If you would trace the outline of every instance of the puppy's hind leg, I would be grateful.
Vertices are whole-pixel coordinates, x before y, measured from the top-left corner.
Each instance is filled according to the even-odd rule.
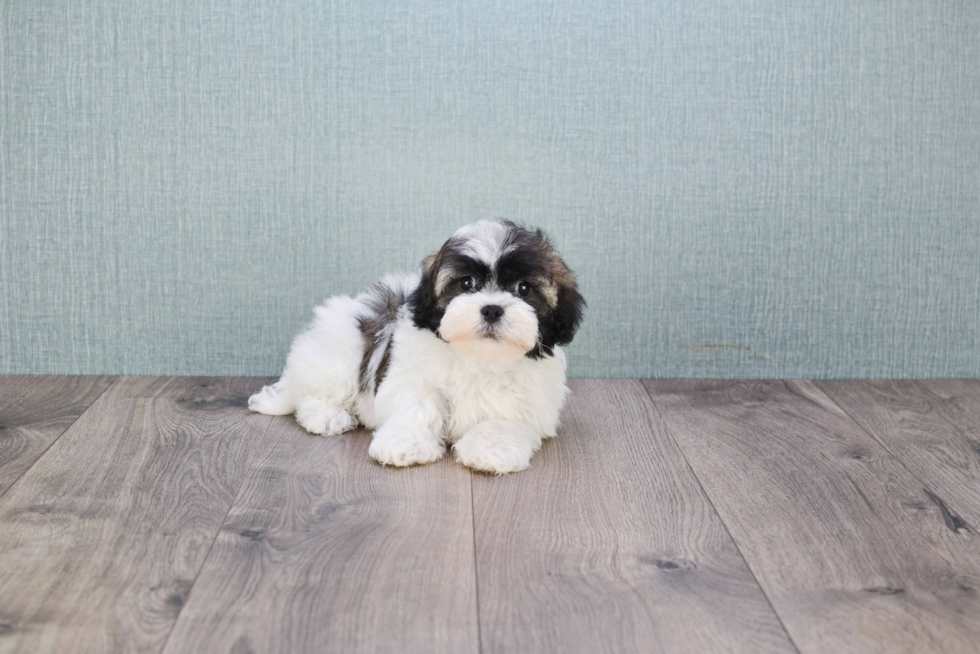
[[[357,420],[344,409],[312,397],[305,397],[295,402],[282,379],[274,384],[267,386],[249,398],[248,405],[250,410],[268,415],[287,415],[295,412],[297,422],[309,432],[318,435],[335,435],[354,429],[357,425]]]
[[[327,403],[315,398],[308,397],[299,401],[295,412],[297,422],[310,433],[325,436],[337,435],[355,428],[358,422],[349,412],[342,408]]]
[[[353,411],[359,388],[359,370],[363,349],[363,338],[358,326],[357,316],[362,307],[347,296],[335,296],[315,310],[316,317],[308,329],[294,338],[281,379],[276,384],[265,388],[250,399],[249,408],[260,412],[281,415],[295,412],[298,423],[311,433],[325,435],[338,434],[357,427],[357,421],[348,411]]]
[[[261,390],[250,397],[248,401],[248,408],[252,411],[268,415],[288,415],[295,411],[296,407],[290,394],[285,387],[283,379],[273,384],[265,386]]]

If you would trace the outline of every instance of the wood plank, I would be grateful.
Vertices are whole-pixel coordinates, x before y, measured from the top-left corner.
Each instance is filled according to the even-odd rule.
[[[847,414],[865,429],[914,474],[949,503],[949,507],[976,528],[980,525],[980,383],[975,380],[904,380],[892,381],[877,380],[873,381],[829,381],[817,383]]]
[[[773,611],[655,411],[641,384],[634,380],[574,381],[558,438],[546,442],[527,472],[500,478],[474,475],[473,484],[482,652],[786,652],[794,650]]]
[[[646,386],[674,436],[796,644],[802,652],[975,652],[980,638],[980,543],[974,530],[955,519],[937,504],[945,499],[922,484],[811,382],[647,381]]]
[[[109,386],[115,378],[103,376],[0,376],[0,496],[4,493],[68,428]]]
[[[263,385],[262,379],[122,378],[97,400],[0,501],[0,652],[160,651],[221,523],[231,505],[271,419],[246,410],[247,393]]]
[[[369,436],[362,431],[328,438],[309,436],[290,417],[276,418],[241,494],[230,513],[165,650],[169,652],[476,652],[478,647],[469,471],[447,458],[430,465],[405,469],[383,468],[368,457]]]

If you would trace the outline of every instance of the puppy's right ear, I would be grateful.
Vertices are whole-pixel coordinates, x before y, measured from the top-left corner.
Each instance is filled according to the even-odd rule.
[[[409,298],[409,303],[415,326],[421,329],[429,329],[437,334],[444,311],[438,308],[436,292],[436,284],[439,267],[439,252],[431,255],[425,259],[419,285],[411,294]]]

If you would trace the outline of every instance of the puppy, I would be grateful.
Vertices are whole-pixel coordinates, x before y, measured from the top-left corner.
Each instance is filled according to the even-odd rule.
[[[354,428],[360,423],[375,430],[368,453],[383,465],[403,466],[429,463],[444,457],[447,441],[459,462],[474,469],[499,474],[525,470],[544,439],[555,435],[566,394],[566,357],[559,347],[572,341],[585,306],[572,273],[540,230],[530,231],[508,221],[483,221],[459,229],[437,252],[426,258],[420,275],[387,277],[358,297],[334,296],[315,309],[314,323],[294,340],[281,379],[249,398],[249,409],[269,415],[295,414],[298,423],[312,434],[335,435]]]

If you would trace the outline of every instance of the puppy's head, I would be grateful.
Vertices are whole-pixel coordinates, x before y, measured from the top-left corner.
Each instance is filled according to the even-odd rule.
[[[570,343],[580,322],[585,303],[577,290],[575,277],[540,230],[530,231],[508,221],[482,221],[459,229],[439,251],[425,259],[420,285],[411,295],[410,303],[416,327],[431,330],[448,343],[460,354],[482,362],[509,362],[527,356],[534,358],[552,355],[554,346]]]

